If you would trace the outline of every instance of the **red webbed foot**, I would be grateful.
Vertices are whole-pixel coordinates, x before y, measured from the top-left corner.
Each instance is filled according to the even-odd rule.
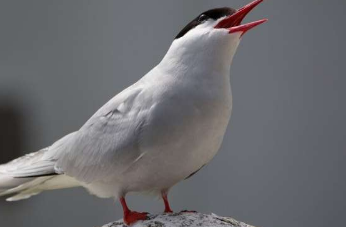
[[[172,213],[174,212],[170,209],[167,209],[167,207],[164,211],[164,213]]]
[[[147,212],[143,212],[129,211],[128,213],[124,214],[124,218],[123,219],[125,224],[130,225],[138,221],[143,220],[147,220],[148,218],[147,214],[148,214]]]
[[[121,203],[123,208],[124,215],[123,219],[125,224],[128,225],[130,225],[138,221],[142,220],[146,220],[148,219],[147,212],[141,212],[131,211],[128,207],[127,205],[124,197],[121,197],[120,200]]]

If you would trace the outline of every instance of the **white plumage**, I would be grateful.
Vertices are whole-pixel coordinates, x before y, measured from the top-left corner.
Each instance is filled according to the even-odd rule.
[[[103,198],[123,198],[129,192],[141,192],[162,193],[165,203],[166,211],[170,212],[166,194],[171,187],[180,181],[189,177],[210,161],[216,154],[221,144],[231,115],[232,101],[230,82],[230,66],[242,35],[249,29],[266,21],[262,20],[244,25],[239,25],[243,17],[263,0],[257,0],[237,11],[229,8],[221,8],[207,11],[193,21],[179,33],[161,62],[137,82],[118,94],[97,111],[80,129],[62,138],[49,147],[0,166],[0,195],[17,194],[7,200],[11,201],[28,198],[45,190],[82,186],[86,188],[92,193]],[[145,218],[137,213],[129,211],[124,200],[122,201],[126,223]]]
[[[230,36],[226,30],[213,30],[214,23],[210,22],[190,32],[182,39],[175,40],[161,63],[136,83],[114,97],[94,114],[79,130],[64,137],[50,147],[0,166],[0,188],[7,189],[20,184],[14,189],[6,190],[3,195],[20,191],[22,198],[27,198],[27,194],[34,195],[44,190],[63,187],[50,187],[51,182],[69,180],[63,186],[70,187],[80,185],[86,187],[94,194],[100,197],[118,197],[130,191],[150,191],[159,192],[163,189],[168,189],[194,172],[210,161],[219,148],[231,114],[231,94],[229,78],[231,61],[239,42],[239,33]],[[56,172],[69,176],[65,178],[61,176],[47,176],[36,178],[17,178],[39,175],[48,175]]]

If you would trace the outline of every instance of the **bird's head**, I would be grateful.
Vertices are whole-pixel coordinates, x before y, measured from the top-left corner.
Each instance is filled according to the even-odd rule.
[[[229,66],[241,39],[244,34],[251,29],[267,21],[267,19],[263,19],[245,24],[241,24],[246,15],[259,4],[264,0],[256,0],[237,10],[229,7],[212,9],[204,12],[199,15],[184,27],[175,38],[163,61],[172,65],[175,63],[186,65],[201,64],[201,63],[207,67],[212,66],[208,64],[222,64],[218,66],[228,65]]]

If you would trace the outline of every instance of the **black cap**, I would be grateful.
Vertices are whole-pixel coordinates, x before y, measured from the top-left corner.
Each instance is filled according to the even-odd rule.
[[[202,13],[194,19],[181,30],[175,38],[176,39],[180,38],[186,34],[189,31],[209,19],[215,20],[215,21],[223,17],[225,17],[233,14],[237,11],[235,9],[226,7],[222,7],[224,8],[217,8],[206,11]]]

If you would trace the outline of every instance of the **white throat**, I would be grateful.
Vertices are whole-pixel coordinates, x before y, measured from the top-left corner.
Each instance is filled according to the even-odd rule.
[[[204,32],[202,29],[203,35],[200,30],[197,34],[192,32],[187,34],[183,37],[173,41],[173,42],[165,56],[158,66],[163,69],[168,73],[175,76],[178,73],[193,74],[205,74],[214,75],[215,73],[223,75],[229,78],[231,64],[235,53],[240,42],[240,34],[230,34],[225,30],[208,30],[206,28]]]

